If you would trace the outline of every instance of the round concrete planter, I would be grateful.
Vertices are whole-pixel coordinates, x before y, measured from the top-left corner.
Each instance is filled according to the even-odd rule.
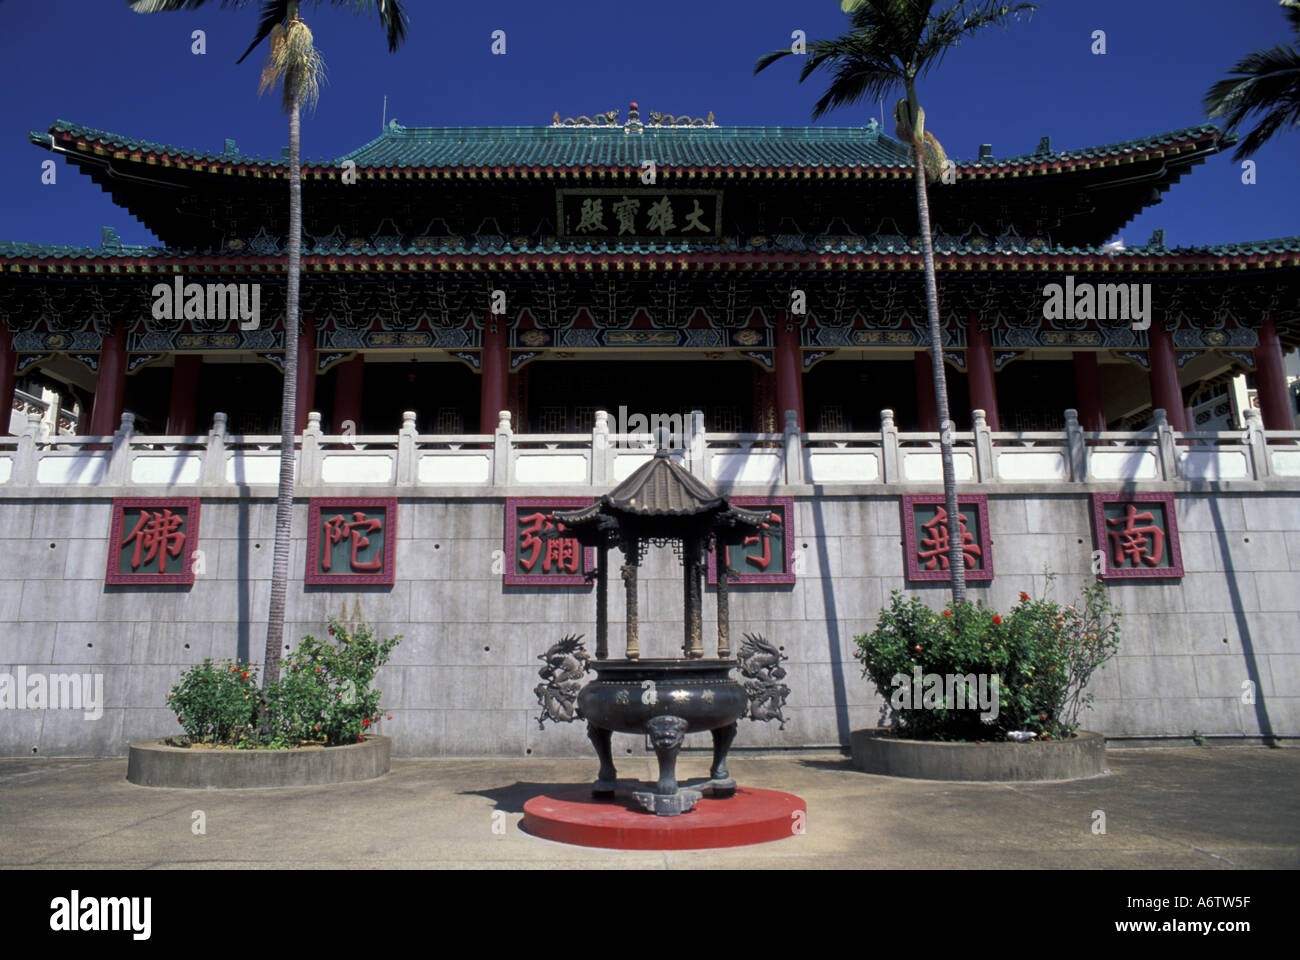
[[[1013,742],[959,743],[899,739],[882,728],[852,731],[852,766],[867,773],[910,778],[956,781],[1040,781],[1077,779],[1107,774],[1104,737],[1098,733],[1079,731],[1073,739],[1061,741],[1017,743]]]
[[[205,749],[168,746],[163,739],[134,742],[129,749],[127,780],[138,785],[156,787],[221,789],[311,786],[368,780],[384,776],[390,769],[391,741],[389,737],[373,735],[358,743],[333,747],[272,750]]]

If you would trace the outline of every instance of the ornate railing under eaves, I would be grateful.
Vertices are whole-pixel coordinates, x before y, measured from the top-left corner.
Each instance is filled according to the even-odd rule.
[[[450,492],[508,487],[585,486],[603,490],[625,478],[653,455],[654,443],[648,433],[613,433],[607,412],[598,412],[590,434],[514,433],[509,412],[503,411],[494,434],[432,435],[418,433],[413,412],[406,412],[397,435],[322,434],[319,413],[313,413],[295,445],[297,488],[387,487]],[[1168,425],[1164,410],[1156,410],[1155,427],[1144,431],[1083,432],[1074,410],[1067,410],[1064,431],[990,432],[983,411],[975,410],[973,430],[953,433],[955,475],[961,484],[1026,484],[1191,481],[1286,481],[1300,477],[1300,431],[1264,431],[1257,410],[1247,410],[1245,431],[1177,433]],[[208,436],[159,436],[134,433],[134,416],[124,413],[119,430],[111,436],[48,436],[33,412],[20,436],[0,438],[0,490],[11,492],[59,488],[272,488],[278,481],[280,437],[227,435],[225,414],[217,413]],[[676,459],[711,485],[760,489],[789,486],[837,487],[941,483],[940,435],[897,431],[891,410],[883,410],[879,433],[801,433],[791,411],[781,433],[706,433],[701,411],[685,419],[664,418],[679,429],[667,439]]]

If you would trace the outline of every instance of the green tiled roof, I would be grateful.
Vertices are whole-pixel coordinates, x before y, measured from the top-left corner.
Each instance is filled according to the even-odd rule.
[[[431,168],[554,167],[636,168],[646,158],[670,167],[814,169],[859,167],[907,170],[911,167],[908,148],[885,134],[874,121],[864,127],[646,127],[639,133],[629,133],[621,126],[405,127],[393,121],[380,137],[334,160],[302,160],[307,167],[337,168],[351,160],[360,168]],[[1174,144],[1206,140],[1202,149],[1220,150],[1237,139],[1207,124],[1131,140],[1074,150],[1038,152],[985,160],[957,161],[959,168],[973,171],[1086,163],[1167,148]],[[51,134],[64,134],[115,150],[165,155],[191,162],[283,169],[283,160],[242,155],[234,149],[213,153],[142,140],[59,120],[46,132],[29,132],[32,143],[49,148]]]
[[[83,246],[47,244],[0,240],[0,259],[109,259],[146,257],[177,258],[193,255],[189,252],[141,245]]]
[[[625,133],[622,127],[389,127],[380,137],[340,158],[340,162],[352,160],[359,166],[397,167],[635,167],[647,159],[666,166],[809,167],[911,167],[910,152],[873,126],[859,128],[783,127],[647,128],[640,134]]]
[[[131,152],[139,152],[178,157],[191,161],[217,164],[224,163],[271,168],[280,166],[283,160],[244,155],[234,151],[217,153],[202,151],[130,137],[62,120],[57,120],[47,131],[30,131],[28,135],[32,143],[49,148],[51,134],[68,134],[75,138],[99,143],[108,148]],[[305,158],[302,163],[331,164],[328,160],[311,161]]]

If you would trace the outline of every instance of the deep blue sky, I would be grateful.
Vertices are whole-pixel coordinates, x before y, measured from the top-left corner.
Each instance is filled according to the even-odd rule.
[[[758,54],[789,44],[792,29],[804,29],[809,38],[838,34],[846,21],[835,0],[694,0],[452,3],[410,0],[410,40],[390,56],[377,22],[339,7],[303,5],[330,72],[318,111],[303,120],[304,157],[335,157],[377,136],[385,93],[389,116],[409,125],[528,125],[549,123],[554,110],[567,117],[640,103],[641,109],[700,116],[712,109],[721,124],[804,125],[824,82],[816,76],[800,86],[793,57],[754,78],[751,67]],[[0,239],[97,245],[100,225],[113,225],[126,242],[153,243],[157,240],[90,182],[60,161],[58,184],[41,186],[40,162],[51,155],[28,143],[27,130],[45,130],[56,117],[159,142],[218,152],[228,136],[246,153],[278,157],[288,129],[276,97],[256,98],[257,78],[265,47],[236,66],[256,27],[256,6],[140,16],[119,0],[2,0],[0,9]],[[952,54],[920,88],[928,125],[955,158],[971,158],[984,141],[1000,156],[1029,152],[1049,133],[1057,150],[1101,144],[1201,123],[1200,97],[1242,54],[1286,40],[1285,22],[1275,0],[1100,0],[1088,3],[1046,0],[1030,21],[978,36]],[[1257,154],[1258,184],[1242,186],[1239,167],[1223,154],[1198,168],[1158,205],[1122,231],[1127,243],[1144,243],[1155,228],[1165,228],[1170,246],[1270,238],[1300,233],[1299,132],[1290,132]],[[879,107],[839,109],[822,123],[861,126]],[[207,55],[191,54],[191,30],[206,30]],[[489,53],[494,29],[507,31],[507,55]],[[1108,54],[1091,55],[1091,33],[1106,31]]]

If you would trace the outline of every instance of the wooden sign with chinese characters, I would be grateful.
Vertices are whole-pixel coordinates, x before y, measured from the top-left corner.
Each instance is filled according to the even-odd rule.
[[[575,537],[545,537],[549,531],[563,531],[563,526],[556,523],[553,514],[555,510],[570,510],[587,506],[594,502],[593,498],[559,498],[507,498],[505,521],[505,549],[504,584],[509,585],[582,585],[587,583],[587,574],[595,569],[595,548],[582,548]]]
[[[305,582],[309,585],[393,585],[395,575],[397,498],[344,498],[313,498],[309,500]]]
[[[944,495],[906,495],[902,498],[904,545],[907,576],[910,581],[950,581],[950,542],[947,512]],[[959,495],[958,505],[962,535],[966,580],[993,580],[994,570],[986,495]]]
[[[1155,578],[1181,578],[1184,574],[1176,520],[1174,493],[1098,493],[1092,495],[1095,546],[1104,559],[1100,570],[1095,571],[1104,579]]]
[[[109,585],[153,584],[194,584],[193,562],[197,548],[200,506],[199,498],[115,498],[112,503],[112,516],[105,583]]]
[[[674,241],[700,239],[715,241],[721,233],[722,191],[687,190],[595,188],[589,189],[557,190],[559,235],[571,239],[585,238]]]
[[[742,543],[722,548],[726,567],[732,574],[728,582],[733,585],[787,583],[796,583],[795,557],[794,505],[792,497],[733,496],[727,498],[730,505],[752,509],[765,509],[769,516],[758,534],[744,538]],[[716,584],[718,572],[718,550],[710,550],[708,574],[710,584]]]

